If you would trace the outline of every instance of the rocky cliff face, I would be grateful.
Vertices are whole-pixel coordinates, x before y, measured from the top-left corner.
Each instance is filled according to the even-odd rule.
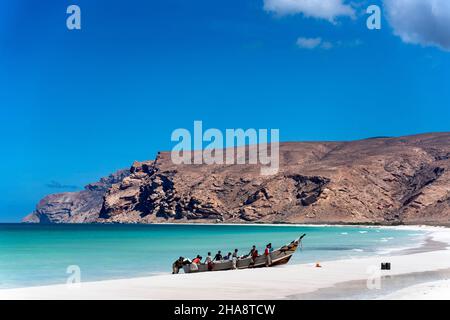
[[[159,153],[155,161],[137,162],[133,164],[128,175],[105,191],[103,203],[88,212],[81,206],[71,207],[70,214],[65,211],[53,210],[54,196],[50,196],[42,200],[36,212],[46,212],[42,216],[51,216],[50,222],[91,222],[139,222],[143,223],[160,222],[279,222],[322,223],[418,223],[450,224],[450,133],[436,133],[396,138],[381,138],[347,142],[318,142],[284,143],[280,144],[280,170],[276,175],[261,176],[259,165],[176,165],[171,162],[169,153]]]
[[[82,223],[95,222],[101,209],[105,193],[112,185],[121,181],[129,174],[129,170],[121,170],[102,179],[95,183],[89,184],[82,191],[76,192],[68,192],[48,195],[41,200],[34,211],[23,219],[23,222],[36,223]]]

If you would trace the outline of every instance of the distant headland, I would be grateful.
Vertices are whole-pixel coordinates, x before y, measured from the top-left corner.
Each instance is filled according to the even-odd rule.
[[[174,164],[170,158],[170,152],[160,152],[155,160],[134,162],[129,170],[121,170],[95,183],[87,185],[83,191],[48,195],[39,202],[35,211],[24,218],[23,222],[36,223],[154,223],[158,222],[295,223],[425,224],[448,225],[450,221],[450,131],[391,138],[381,137],[342,142],[289,142],[279,143],[280,169],[275,175],[260,175],[260,164],[202,164],[198,165]]]

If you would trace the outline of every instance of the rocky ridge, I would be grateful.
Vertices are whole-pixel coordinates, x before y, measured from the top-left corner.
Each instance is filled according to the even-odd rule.
[[[411,223],[450,224],[450,133],[434,133],[394,138],[377,138],[346,142],[289,142],[280,144],[280,169],[278,173],[270,176],[260,175],[260,165],[174,165],[168,152],[160,152],[154,161],[135,162],[127,173],[93,195],[89,189],[81,190],[83,201],[74,201],[71,193],[49,196],[40,201],[35,212],[26,218],[27,222],[55,223],[63,222],[134,223],[172,222],[196,222],[329,223],[375,223],[386,224]],[[90,205],[91,196],[96,199]]]

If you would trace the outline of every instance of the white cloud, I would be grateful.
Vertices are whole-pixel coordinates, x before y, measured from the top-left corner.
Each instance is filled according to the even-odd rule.
[[[309,38],[299,37],[296,42],[297,46],[301,48],[309,49],[313,49],[317,47],[322,43],[322,39],[320,37],[314,38]]]
[[[401,38],[406,43],[418,44],[426,46],[436,46],[446,50],[450,50],[450,0],[384,0],[384,5],[388,20],[393,29],[395,34]]]
[[[362,40],[357,39],[349,41],[336,41],[334,42],[322,39],[321,37],[308,38],[304,37],[300,37],[296,39],[296,44],[299,48],[306,49],[322,49],[327,50],[335,48],[354,48],[359,46],[363,44]]]
[[[279,15],[302,14],[307,17],[319,18],[327,20],[333,23],[335,22],[336,17],[341,16],[355,17],[355,11],[349,4],[345,4],[345,0],[264,0],[264,10],[275,13]]]
[[[326,50],[333,48],[334,46],[331,42],[327,41],[323,41],[321,47],[324,49],[328,49]]]
[[[329,49],[333,48],[334,45],[331,42],[327,41],[323,41],[321,37],[311,38],[299,37],[296,42],[296,43],[299,48],[306,49],[311,49],[320,48],[328,50]]]

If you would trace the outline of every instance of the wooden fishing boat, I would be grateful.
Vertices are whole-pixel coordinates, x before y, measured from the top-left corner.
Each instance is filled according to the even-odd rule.
[[[288,262],[297,249],[301,242],[301,241],[306,234],[304,234],[290,243],[275,250],[270,253],[271,259],[271,264],[268,266],[274,266],[288,263]],[[199,264],[191,263],[187,263],[182,266],[185,273],[191,273],[209,271],[221,271],[234,269],[232,260],[223,260],[221,261],[215,261],[211,263],[210,267],[204,263]],[[238,258],[236,262],[236,269],[256,268],[261,267],[266,267],[267,258],[263,254],[260,255],[253,261],[252,257],[246,256]]]

